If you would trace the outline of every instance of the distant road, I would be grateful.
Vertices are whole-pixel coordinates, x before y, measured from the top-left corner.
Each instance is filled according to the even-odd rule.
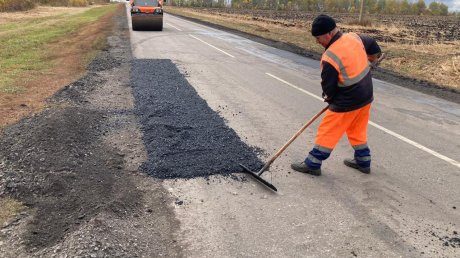
[[[304,158],[313,144],[317,123],[303,134],[274,164],[264,176],[279,188],[279,194],[272,194],[251,179],[244,183],[223,178],[165,181],[164,185],[172,195],[185,202],[176,208],[177,217],[181,223],[181,233],[179,237],[190,257],[227,257],[346,256],[460,256],[459,242],[455,248],[455,232],[460,232],[460,105],[374,79],[375,98],[369,130],[369,142],[373,159],[371,175],[365,175],[344,166],[341,160],[354,154],[345,137],[324,164],[322,177],[315,178],[294,172],[289,167],[290,163]],[[263,45],[238,36],[165,14],[164,30],[160,32],[141,31],[131,32],[131,42],[135,59],[171,59],[187,77],[189,82],[212,109],[219,113],[247,144],[259,147],[271,155],[280,147],[311,117],[326,105],[321,99],[319,62],[291,53]]]

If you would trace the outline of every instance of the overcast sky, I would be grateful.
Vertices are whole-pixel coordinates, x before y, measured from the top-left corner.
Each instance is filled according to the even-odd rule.
[[[449,11],[460,11],[460,0],[440,0],[442,1],[437,1],[443,3],[449,7]],[[433,2],[435,0],[425,0],[425,1],[428,7],[429,3]]]

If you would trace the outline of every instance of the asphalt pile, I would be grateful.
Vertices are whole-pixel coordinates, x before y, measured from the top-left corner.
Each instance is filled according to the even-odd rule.
[[[243,171],[238,164],[241,163],[255,170],[263,165],[262,161],[257,157],[258,149],[245,144],[234,131],[225,124],[225,120],[209,107],[171,61],[167,60],[139,59],[132,62],[131,79],[136,108],[135,109],[140,121],[144,135],[143,139],[148,153],[148,160],[142,167],[145,172],[157,178],[190,178],[217,174],[226,175]]]

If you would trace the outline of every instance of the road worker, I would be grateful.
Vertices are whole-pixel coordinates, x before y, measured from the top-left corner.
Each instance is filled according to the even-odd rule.
[[[311,33],[316,39],[318,44],[322,45],[325,49],[321,59],[321,83],[324,101],[328,103],[329,107],[318,128],[314,146],[304,161],[293,163],[290,167],[297,171],[317,176],[321,175],[321,169],[322,161],[328,158],[341,137],[346,133],[349,141],[354,150],[354,159],[344,159],[344,164],[367,174],[370,173],[371,155],[367,142],[367,132],[371,103],[373,99],[373,88],[371,72],[371,67],[379,63],[383,57],[379,46],[375,40],[368,36],[351,33],[342,33],[337,27],[334,19],[326,15],[319,15],[313,20]]]

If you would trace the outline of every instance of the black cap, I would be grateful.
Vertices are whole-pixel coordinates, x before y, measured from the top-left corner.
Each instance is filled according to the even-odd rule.
[[[327,33],[331,31],[335,28],[336,28],[336,23],[334,19],[327,15],[321,14],[315,18],[312,24],[312,27],[311,32],[313,36],[319,36]]]

